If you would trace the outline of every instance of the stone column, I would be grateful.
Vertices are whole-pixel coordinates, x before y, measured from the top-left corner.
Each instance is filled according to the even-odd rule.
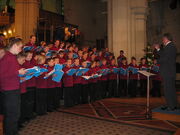
[[[143,50],[146,44],[146,13],[147,5],[146,7],[147,1],[145,0],[108,0],[108,44],[109,48],[113,51],[116,57],[119,55],[119,50],[124,50],[129,61],[132,56],[134,56],[138,59],[144,55],[144,51]]]
[[[33,34],[36,34],[37,25],[38,21],[39,13],[39,0],[15,0],[15,29],[16,35],[21,37],[22,39],[23,37],[24,42],[27,42],[29,40],[29,36]]]
[[[145,48],[147,44],[146,37],[146,25],[147,9],[147,4],[146,0],[134,0],[136,1],[131,0],[131,26],[131,30],[133,33],[132,37],[131,38],[132,43],[131,44],[133,47],[132,51],[132,55],[136,57],[138,60],[142,57],[144,56],[144,48]]]

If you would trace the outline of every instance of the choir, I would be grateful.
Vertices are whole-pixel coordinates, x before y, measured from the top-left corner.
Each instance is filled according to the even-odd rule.
[[[29,43],[25,44],[21,53],[14,53],[14,56],[10,51],[6,51],[4,56],[1,56],[0,61],[1,66],[0,73],[1,78],[0,79],[1,93],[12,90],[16,93],[20,92],[21,103],[13,107],[21,106],[21,110],[20,117],[15,115],[15,118],[19,118],[19,126],[32,119],[37,115],[43,115],[49,112],[56,111],[60,106],[60,100],[64,99],[64,107],[71,107],[78,104],[84,104],[96,101],[96,100],[113,97],[127,97],[125,96],[135,97],[138,95],[142,96],[146,95],[147,78],[139,74],[137,70],[145,70],[157,74],[153,78],[152,85],[153,87],[151,91],[152,96],[161,96],[161,78],[159,72],[159,66],[160,66],[155,58],[153,66],[148,66],[145,58],[142,58],[139,65],[133,56],[129,65],[123,50],[120,50],[120,56],[116,59],[112,52],[109,51],[108,48],[99,50],[95,47],[91,48],[87,47],[79,48],[75,43],[67,43],[57,40],[52,44],[47,44],[43,40],[38,47],[36,44],[36,37],[32,35]],[[31,69],[35,67],[38,67],[42,69],[46,69],[46,72],[42,72],[37,76],[27,78],[22,76],[19,79],[17,70],[21,69]],[[59,82],[52,79],[57,75],[56,74],[52,74],[55,70],[56,65],[62,65],[60,80]],[[22,70],[19,74],[26,74]],[[13,128],[5,125],[7,131],[8,128]],[[16,99],[14,99],[6,102],[12,102]],[[8,60],[9,65],[6,64]],[[5,116],[9,118],[8,114]],[[13,48],[17,50],[14,46]],[[7,122],[11,122],[7,120]]]

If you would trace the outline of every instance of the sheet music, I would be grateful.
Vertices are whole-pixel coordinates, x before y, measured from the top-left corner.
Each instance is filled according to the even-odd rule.
[[[138,72],[145,76],[150,77],[150,76],[154,76],[155,74],[145,71],[139,70]]]

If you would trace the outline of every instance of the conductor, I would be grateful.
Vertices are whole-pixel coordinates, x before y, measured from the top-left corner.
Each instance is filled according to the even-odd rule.
[[[173,111],[177,109],[177,99],[175,86],[176,70],[176,48],[173,42],[172,41],[172,37],[169,33],[165,33],[162,38],[163,45],[163,49],[162,47],[161,49],[159,45],[155,45],[155,49],[157,50],[157,54],[159,55],[158,63],[160,64],[160,73],[162,77],[163,81],[164,90],[164,94],[167,105],[161,108],[162,110]]]

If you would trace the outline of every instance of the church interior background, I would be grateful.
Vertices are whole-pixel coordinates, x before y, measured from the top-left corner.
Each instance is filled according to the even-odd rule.
[[[119,55],[119,50],[124,50],[129,61],[132,56],[135,56],[138,60],[145,55],[144,49],[149,45],[152,45],[154,41],[159,41],[162,34],[168,32],[172,34],[177,48],[177,71],[176,86],[178,90],[178,95],[180,95],[180,19],[180,0],[171,0],[0,0],[0,33],[4,34],[6,38],[14,36],[22,37],[24,42],[28,42],[30,35],[35,34],[38,42],[41,41],[51,42],[55,39],[74,41],[79,46],[95,46],[99,49],[108,47],[110,51],[112,51],[116,57]],[[136,135],[144,133],[145,134],[159,134],[166,135],[174,134],[180,127],[180,117],[176,115],[164,115],[160,113],[151,113],[151,119],[147,120],[144,116],[143,108],[146,103],[146,99],[138,98],[133,100],[123,99],[107,99],[86,105],[78,106],[68,109],[62,108],[56,112],[51,113],[45,117],[39,117],[31,122],[28,126],[19,133],[23,135],[31,135],[29,134],[39,135],[43,134],[46,135],[60,135],[59,132],[63,134],[69,135],[72,133],[80,135],[109,134]],[[155,98],[150,101],[152,109],[164,103],[163,98]],[[120,113],[117,108],[131,108],[130,111],[125,110]],[[128,115],[133,113],[132,118]],[[127,129],[128,133],[125,132]]]

